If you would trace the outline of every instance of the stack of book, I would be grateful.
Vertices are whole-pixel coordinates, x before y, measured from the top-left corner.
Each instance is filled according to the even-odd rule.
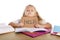
[[[13,32],[14,30],[14,28],[12,26],[8,25],[7,25],[3,23],[4,24],[0,24],[0,34],[8,33],[9,32]]]

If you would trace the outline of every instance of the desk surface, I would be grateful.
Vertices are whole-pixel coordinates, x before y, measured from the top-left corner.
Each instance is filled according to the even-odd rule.
[[[60,40],[60,37],[51,35],[49,34],[47,34],[40,36],[33,38],[30,37],[20,33],[18,34],[17,34],[13,32],[14,33],[9,33],[1,35],[0,36],[0,40]]]

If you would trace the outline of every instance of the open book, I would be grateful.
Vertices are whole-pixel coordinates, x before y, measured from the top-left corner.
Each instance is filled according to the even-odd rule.
[[[14,28],[12,26],[3,24],[0,24],[0,34],[11,32],[15,31],[14,30]]]
[[[41,31],[49,31],[47,29],[43,28],[15,28],[15,32],[30,32]]]

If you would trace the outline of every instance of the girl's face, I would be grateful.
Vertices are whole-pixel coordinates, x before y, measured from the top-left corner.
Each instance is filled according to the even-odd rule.
[[[28,6],[25,10],[25,15],[31,17],[36,16],[36,11],[34,7],[30,6]]]

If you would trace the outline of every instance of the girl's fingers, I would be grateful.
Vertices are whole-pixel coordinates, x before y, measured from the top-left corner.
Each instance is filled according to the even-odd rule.
[[[34,28],[40,28],[38,27],[34,26],[36,27]]]
[[[35,28],[42,28],[44,26],[37,24],[36,23]]]
[[[39,28],[39,24],[38,26],[37,24],[33,27],[38,28]]]

